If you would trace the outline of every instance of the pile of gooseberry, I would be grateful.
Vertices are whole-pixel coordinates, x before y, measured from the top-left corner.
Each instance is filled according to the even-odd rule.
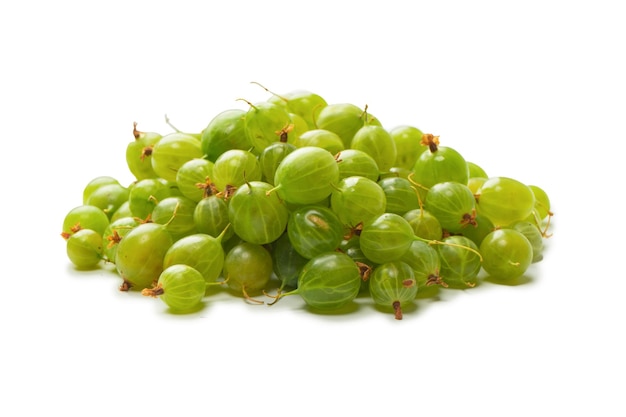
[[[456,149],[440,145],[439,137],[409,125],[386,129],[367,109],[348,103],[329,104],[320,95],[300,89],[281,95],[265,90],[272,95],[265,102],[247,103],[248,109],[228,109],[214,116],[201,133],[184,133],[173,127],[171,134],[138,131],[136,122],[126,152],[126,165],[136,180],[125,186],[109,175],[91,179],[84,187],[82,204],[70,210],[63,221],[62,235],[66,242],[68,258],[80,271],[108,266],[121,277],[120,289],[161,299],[172,312],[196,312],[215,291],[208,288],[223,288],[251,303],[272,305],[287,295],[298,295],[312,311],[340,312],[358,297],[367,297],[378,310],[393,312],[396,319],[419,298],[433,297],[441,290],[474,288],[485,276],[496,282],[513,283],[522,278],[531,264],[541,260],[552,214],[548,196],[542,188],[503,176],[488,176],[480,166],[465,159]]]

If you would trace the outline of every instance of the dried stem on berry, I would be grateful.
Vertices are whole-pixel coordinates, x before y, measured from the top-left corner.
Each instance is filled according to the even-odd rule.
[[[361,222],[355,226],[351,226],[348,232],[348,233],[345,234],[343,238],[346,240],[348,240],[355,236],[360,236],[361,233],[363,228],[363,223]]]
[[[217,195],[219,192],[215,185],[210,179],[207,175],[204,183],[196,183],[195,186],[200,189],[203,190],[203,198],[206,198],[212,195]]]
[[[284,143],[288,142],[288,134],[294,129],[295,125],[292,123],[285,126],[285,127],[280,130],[275,132],[279,137],[280,142]]]
[[[223,191],[217,193],[216,196],[217,196],[226,200],[230,199],[233,195],[237,189],[237,187],[229,184],[227,184],[224,189]]]
[[[395,319],[398,320],[402,320],[403,316],[402,314],[401,303],[398,301],[394,301],[392,305],[393,308],[395,313]]]
[[[150,289],[146,288],[141,291],[141,294],[145,296],[149,296],[155,298],[165,293],[161,284],[157,284],[155,287],[151,288]]]
[[[153,151],[153,145],[151,145],[143,148],[141,153],[140,156],[140,160],[143,161],[144,161],[146,157],[150,157],[152,155]]]
[[[427,279],[426,282],[426,286],[439,285],[440,285],[445,288],[446,288],[448,287],[447,283],[445,283],[439,274],[439,273],[438,269],[434,274],[430,274]]]
[[[139,140],[143,132],[137,130],[137,122],[133,122],[133,135],[135,139],[135,140]]]
[[[132,288],[132,284],[128,281],[125,278],[119,288],[119,291],[127,292]]]
[[[370,275],[372,271],[372,267],[368,264],[357,261],[356,260],[356,265],[358,266],[361,278],[364,282],[368,280]]]
[[[460,223],[461,223],[462,227],[467,227],[465,226],[471,225],[475,227],[477,227],[476,216],[476,209],[472,209],[472,213],[465,213]]]
[[[439,143],[439,137],[429,133],[424,133],[422,137],[420,144],[426,146],[428,146],[430,150],[432,153],[437,152]]]
[[[113,230],[112,235],[106,237],[109,242],[107,246],[107,248],[112,248],[114,245],[119,244],[122,239],[122,237],[118,234],[117,230]]]

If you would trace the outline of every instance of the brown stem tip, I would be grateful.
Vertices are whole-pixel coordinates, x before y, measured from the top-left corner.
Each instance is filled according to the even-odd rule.
[[[424,133],[422,137],[420,144],[429,147],[430,151],[434,153],[438,150],[438,145],[440,144],[439,139],[439,137],[429,133]]]
[[[133,122],[133,135],[136,140],[138,140],[141,132],[137,130],[137,122]]]
[[[122,284],[120,285],[119,290],[123,292],[127,292],[131,290],[132,285],[129,281],[125,280],[124,280]]]
[[[150,157],[152,155],[153,151],[153,145],[151,145],[143,148],[140,156],[140,160],[143,162],[144,161],[146,157]]]
[[[118,230],[113,230],[113,231],[112,235],[108,236],[107,239],[109,242],[107,246],[109,249],[113,247],[121,242],[122,238],[117,231]]]
[[[219,194],[219,191],[215,185],[208,176],[207,176],[204,183],[197,183],[195,184],[197,188],[203,191],[203,197],[206,198],[212,195],[216,195]]]
[[[146,288],[141,291],[141,294],[145,296],[149,296],[155,298],[161,295],[165,292],[164,291],[161,284],[157,284],[155,287],[151,288],[150,289]]]
[[[398,320],[402,320],[403,317],[401,307],[401,303],[398,301],[394,301],[392,305],[393,308],[395,313],[395,319]]]
[[[445,288],[449,286],[445,282],[441,277],[438,271],[437,270],[434,274],[430,274],[427,279],[426,284],[426,286],[439,285],[440,285]]]
[[[476,209],[473,209],[472,213],[465,213],[460,223],[462,227],[466,227],[466,226],[470,225],[474,227],[477,227],[476,215],[477,217]]]
[[[275,132],[275,134],[279,136],[279,138],[280,142],[284,143],[288,142],[288,134],[294,129],[295,125],[292,123],[285,126],[285,127],[280,130]]]
[[[362,222],[354,226],[350,227],[350,230],[342,237],[346,240],[348,240],[355,236],[360,236],[361,233],[363,228],[363,224]]]
[[[225,200],[229,200],[234,194],[237,189],[237,187],[229,184],[227,184],[224,189],[223,191],[217,193],[216,196]]]
[[[368,280],[372,271],[372,267],[367,264],[357,261],[355,262],[359,269],[360,275],[362,279],[364,282]]]

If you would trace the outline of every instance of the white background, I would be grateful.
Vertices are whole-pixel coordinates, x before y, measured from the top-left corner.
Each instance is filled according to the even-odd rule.
[[[618,1],[427,1],[257,1],[209,2],[200,8],[191,2],[18,2],[0,5],[0,93],[3,263],[0,305],[0,410],[1,416],[62,415],[68,416],[315,415],[417,415],[434,416],[625,415],[626,361],[624,330],[626,284],[620,234],[625,217],[618,199],[623,190],[623,152],[626,97],[623,8]],[[440,301],[422,301],[400,321],[378,311],[365,299],[352,314],[327,316],[309,313],[297,297],[286,298],[272,307],[247,305],[240,299],[217,294],[198,315],[170,315],[159,300],[118,292],[119,279],[109,271],[76,272],[67,260],[60,226],[66,213],[81,202],[83,186],[92,178],[107,174],[129,184],[131,180],[123,155],[135,120],[141,129],[169,133],[164,114],[181,130],[199,131],[221,110],[246,107],[235,99],[264,100],[270,96],[249,82],[257,81],[280,93],[302,88],[321,94],[329,103],[350,102],[368,108],[387,128],[406,123],[435,134],[492,175],[510,176],[547,190],[556,216],[543,261],[530,267],[525,285],[505,286],[486,283],[470,291],[444,291]]]

